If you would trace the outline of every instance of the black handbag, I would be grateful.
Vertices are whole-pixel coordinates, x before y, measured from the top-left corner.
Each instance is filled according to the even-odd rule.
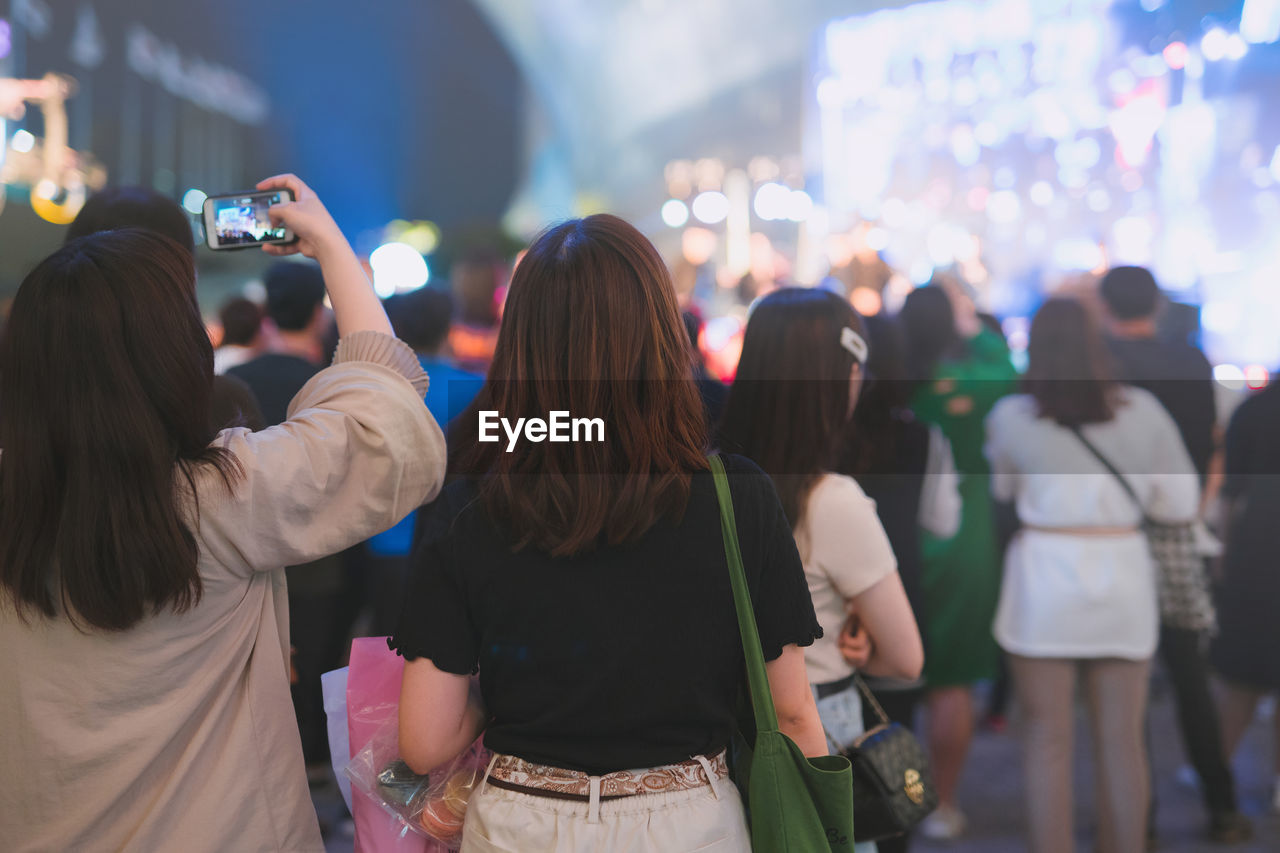
[[[925,751],[912,732],[898,723],[891,722],[860,676],[855,673],[854,680],[863,698],[875,712],[881,722],[862,735],[843,753],[853,765],[854,830],[856,842],[883,840],[906,834],[938,806],[938,795]]]

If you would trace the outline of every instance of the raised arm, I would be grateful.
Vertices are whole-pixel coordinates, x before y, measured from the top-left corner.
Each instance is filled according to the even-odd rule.
[[[319,260],[341,334],[333,365],[314,376],[292,400],[285,423],[255,433],[242,429],[224,431],[218,440],[239,462],[243,475],[230,493],[209,483],[199,487],[199,534],[211,559],[237,573],[268,570],[308,562],[344,549],[392,526],[439,491],[445,470],[444,435],[422,402],[428,380],[411,348],[394,338],[386,315],[351,248],[317,196],[295,175],[282,175],[260,182],[259,189],[291,189],[296,200],[269,207],[271,218],[293,230],[299,241],[287,246],[263,246],[272,255],[302,254]]]
[[[392,335],[392,328],[379,299],[371,286],[357,257],[327,210],[313,191],[294,174],[281,174],[261,181],[257,186],[258,190],[287,189],[293,193],[295,200],[274,205],[267,209],[273,223],[286,225],[298,238],[296,243],[284,245],[265,244],[262,249],[267,253],[280,256],[300,253],[319,261],[341,338],[363,330]]]

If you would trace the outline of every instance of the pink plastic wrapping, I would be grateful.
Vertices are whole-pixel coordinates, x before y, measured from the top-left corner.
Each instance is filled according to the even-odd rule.
[[[482,778],[489,755],[478,741],[457,758],[425,777],[416,777],[398,761],[398,704],[404,660],[388,648],[385,638],[358,638],[353,641],[347,687],[347,703],[351,758],[345,774],[351,779],[356,853],[435,853],[458,848],[469,794]]]

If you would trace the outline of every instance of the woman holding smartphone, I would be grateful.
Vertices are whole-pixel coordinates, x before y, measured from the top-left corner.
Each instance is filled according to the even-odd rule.
[[[265,248],[274,255],[299,252],[320,261],[342,339],[332,366],[316,375],[293,400],[287,422],[259,432],[233,428],[214,435],[208,420],[214,356],[196,303],[192,254],[169,238],[137,228],[103,232],[73,240],[40,264],[20,286],[0,354],[0,627],[0,766],[0,833],[6,850],[323,851],[289,692],[285,567],[344,549],[391,525],[438,490],[444,470],[444,437],[420,402],[427,379],[410,349],[396,339],[355,255],[321,203],[298,178],[288,175],[264,180],[258,189],[289,188],[298,200],[272,208],[271,217],[298,235],[297,244]]]
[[[515,270],[488,380],[472,407],[455,421],[461,443],[450,469],[460,477],[423,516],[414,576],[392,644],[406,656],[400,708],[400,755],[416,772],[428,772],[468,747],[482,730],[495,759],[471,797],[462,840],[463,851],[743,851],[750,846],[740,794],[727,777],[726,757],[745,671],[713,481],[708,471],[704,414],[692,373],[691,355],[669,274],[651,243],[616,216],[599,215],[558,225],[538,238]],[[740,543],[780,727],[810,756],[828,753],[805,673],[803,647],[821,635],[789,528],[770,481],[749,460],[726,457]],[[546,418],[555,410],[604,421],[604,440],[488,442],[480,440],[478,419],[491,412],[505,419]]]

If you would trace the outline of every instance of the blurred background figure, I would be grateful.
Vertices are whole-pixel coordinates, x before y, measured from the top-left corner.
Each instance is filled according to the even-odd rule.
[[[959,783],[975,725],[973,685],[996,677],[999,651],[990,632],[1000,586],[1000,569],[990,497],[989,468],[983,455],[984,419],[998,400],[1016,389],[1017,376],[1004,341],[980,322],[972,301],[955,282],[918,288],[909,294],[899,314],[907,345],[907,376],[912,384],[911,407],[921,422],[939,427],[950,443],[960,475],[961,525],[953,537],[935,537],[926,533],[922,545],[922,578],[929,748],[940,799],[939,808],[922,824],[922,834],[939,840],[962,835],[967,823],[958,803]]]
[[[699,347],[700,336],[703,326],[702,318],[694,311],[686,309],[682,313],[682,318],[689,336],[693,362],[693,372],[707,417],[709,431],[719,424],[723,411],[728,392],[727,386],[711,374],[707,368],[706,361]]]
[[[256,303],[243,297],[234,297],[223,304],[219,314],[222,330],[222,339],[215,353],[214,373],[223,374],[229,369],[240,365],[255,358],[264,348],[264,333],[263,322],[265,317],[262,307]]]
[[[454,324],[455,303],[450,291],[432,286],[392,297],[386,301],[387,312],[399,337],[412,347],[432,381],[425,399],[428,408],[442,428],[468,407],[484,380],[483,375],[459,368],[450,343],[450,333]]]
[[[1237,754],[1244,732],[1253,720],[1261,698],[1280,694],[1280,657],[1265,651],[1280,648],[1280,619],[1276,619],[1276,603],[1280,601],[1280,571],[1276,571],[1276,523],[1280,513],[1280,385],[1274,384],[1240,405],[1230,423],[1226,439],[1226,478],[1222,492],[1226,547],[1218,598],[1220,629],[1212,644],[1211,661],[1221,680],[1222,739],[1228,756]],[[1271,811],[1280,815],[1280,713],[1273,712],[1272,755],[1275,782],[1268,799]]]
[[[897,561],[898,572],[922,635],[928,623],[923,597],[921,541],[924,534],[943,540],[954,536],[960,527],[962,506],[957,473],[949,443],[938,427],[926,425],[909,409],[913,384],[908,381],[902,332],[895,320],[881,314],[863,318],[869,350],[865,381],[853,417],[846,427],[836,472],[853,477],[873,503]],[[912,729],[915,725],[916,708],[923,694],[924,680],[869,677],[865,680],[890,719]],[[880,853],[898,853],[907,849],[907,837],[877,842]],[[863,707],[864,726],[869,729],[879,722],[871,708]]]
[[[385,303],[386,310],[398,337],[412,347],[429,378],[425,404],[448,437],[450,422],[469,406],[484,383],[484,376],[458,369],[452,356],[449,334],[453,324],[454,301],[449,291],[432,287],[390,297]],[[374,636],[390,635],[401,613],[417,516],[415,512],[365,543],[365,566],[359,583],[365,588],[369,609],[368,633]]]
[[[1159,637],[1155,569],[1141,525],[1144,515],[1171,523],[1194,518],[1200,494],[1193,469],[1175,425],[1156,399],[1141,389],[1118,386],[1111,377],[1103,342],[1085,307],[1076,300],[1052,299],[1038,311],[1031,327],[1026,393],[999,402],[986,421],[994,498],[1014,502],[1022,527],[1009,546],[994,633],[1009,657],[1014,687],[1023,716],[1024,770],[1030,845],[1033,853],[1074,853],[1072,764],[1076,681],[1082,679],[1094,746],[1097,800],[1097,850],[1106,853],[1144,850],[1147,836],[1148,775],[1143,733],[1150,662]],[[1130,477],[1144,504],[1141,509],[1095,457],[1090,445]]]
[[[264,282],[266,293],[266,316],[275,327],[276,334],[269,350],[227,370],[227,374],[242,380],[253,390],[258,399],[268,425],[283,422],[287,415],[288,404],[305,383],[320,370],[332,319],[324,304],[324,280],[317,265],[302,262],[278,261],[268,269]]]
[[[868,351],[861,320],[845,299],[822,289],[782,288],[757,302],[747,328],[741,361],[727,401],[721,437],[725,450],[750,457],[772,477],[793,531],[823,636],[805,649],[805,661],[823,727],[834,748],[846,751],[864,733],[862,696],[855,679],[856,671],[910,682],[920,676],[924,650],[893,551],[872,502],[852,478],[832,472],[840,445],[859,398]],[[857,848],[874,852],[874,843]]]
[[[1173,420],[1199,478],[1203,495],[1215,449],[1216,409],[1212,368],[1199,348],[1174,336],[1159,334],[1159,314],[1165,300],[1151,271],[1141,267],[1121,266],[1107,271],[1098,288],[1106,319],[1107,341],[1113,359],[1116,379],[1152,393]],[[1173,686],[1179,726],[1185,750],[1199,780],[1199,786],[1209,818],[1211,840],[1225,842],[1246,840],[1251,834],[1247,820],[1238,811],[1233,774],[1221,741],[1219,715],[1211,692],[1206,651],[1208,633],[1214,626],[1213,621],[1188,615],[1193,620],[1176,625],[1161,621],[1159,651]],[[1148,833],[1155,838],[1156,800],[1152,797]]]

